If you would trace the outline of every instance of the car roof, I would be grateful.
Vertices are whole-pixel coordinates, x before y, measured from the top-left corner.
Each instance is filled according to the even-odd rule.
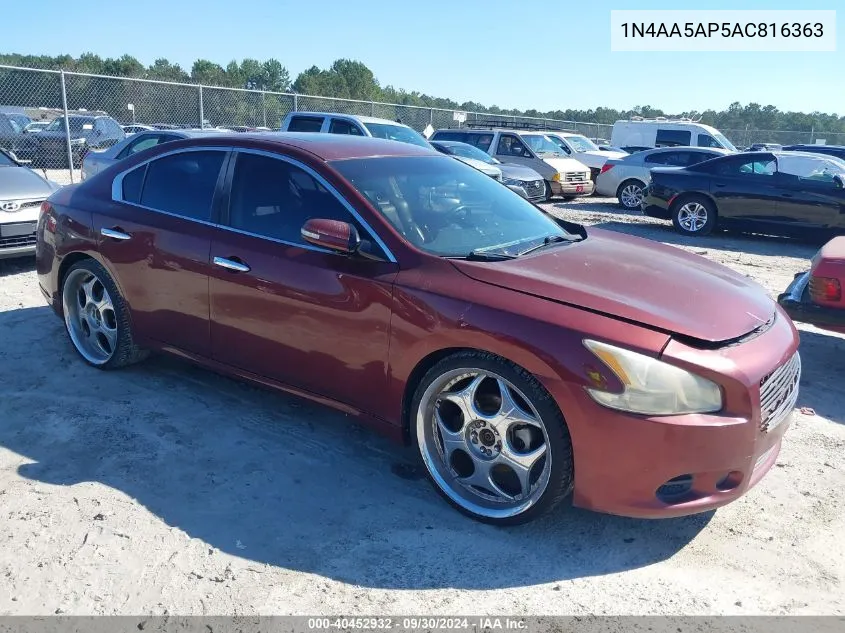
[[[839,150],[845,150],[845,145],[831,145],[825,144],[821,145],[811,144],[792,144],[784,146],[784,150],[789,147],[814,148],[806,151],[821,150],[826,148],[830,149]]]
[[[368,116],[342,113],[326,112],[296,111],[297,112],[292,112],[287,116],[301,116],[324,117],[329,116],[333,117],[353,119],[362,123],[379,123],[410,127],[405,124],[392,120]]]
[[[260,133],[224,133],[208,135],[202,139],[203,144],[219,143],[222,139],[233,146],[244,146],[269,149],[273,146],[280,148],[291,147],[305,151],[325,161],[372,157],[443,156],[435,150],[408,143],[364,136],[325,134],[310,132],[264,132]],[[191,136],[202,136],[198,134]]]
[[[683,150],[686,151],[692,150],[703,151],[712,151],[712,152],[724,155],[732,155],[738,153],[724,148],[710,147],[686,146],[674,146],[670,147],[659,147],[641,151],[631,155],[640,155],[660,153]]]

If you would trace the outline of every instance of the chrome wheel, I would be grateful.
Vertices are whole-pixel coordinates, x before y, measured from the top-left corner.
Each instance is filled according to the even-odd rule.
[[[431,383],[422,396],[416,415],[416,433],[423,461],[438,487],[455,503],[468,512],[488,518],[505,518],[519,515],[538,503],[548,486],[551,472],[551,455],[547,430],[537,410],[520,390],[502,376],[486,370],[462,368],[446,372]]]
[[[63,308],[67,330],[75,347],[86,360],[95,365],[103,365],[111,359],[117,347],[118,337],[118,328],[114,305],[104,284],[96,275],[86,269],[75,269],[69,273],[63,288]]]
[[[706,224],[708,220],[708,212],[705,206],[698,202],[693,201],[685,204],[679,209],[677,219],[679,225],[685,230],[693,233],[701,230]]]
[[[631,209],[640,207],[643,200],[643,190],[642,186],[633,183],[625,186],[620,193],[620,200],[625,208]]]

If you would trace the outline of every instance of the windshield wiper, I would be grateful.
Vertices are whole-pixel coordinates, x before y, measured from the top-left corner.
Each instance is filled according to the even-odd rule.
[[[501,261],[513,259],[518,256],[505,253],[496,253],[474,250],[467,254],[464,259],[471,261]]]
[[[518,253],[517,256],[522,256],[549,246],[554,244],[566,242],[568,243],[580,241],[581,237],[568,237],[561,235],[550,235],[545,237],[542,243],[538,244]]]

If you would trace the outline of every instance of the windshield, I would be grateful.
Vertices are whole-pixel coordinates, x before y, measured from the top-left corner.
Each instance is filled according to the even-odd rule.
[[[559,156],[563,156],[565,155],[559,146],[548,137],[544,135],[523,135],[523,139],[526,143],[535,153],[552,154]]]
[[[333,162],[332,166],[346,178],[406,239],[419,248],[435,255],[450,257],[466,257],[473,253],[514,255],[543,242],[549,236],[571,237],[556,222],[518,194],[481,172],[459,161],[441,155],[426,157],[394,157],[351,159]]]
[[[365,127],[369,130],[373,137],[409,143],[423,147],[430,148],[430,146],[424,137],[412,129],[404,126],[378,123],[364,123]]]
[[[68,123],[71,133],[79,133],[93,129],[93,121],[94,120],[82,117],[68,117]],[[45,129],[44,131],[64,131],[64,117],[58,117],[51,122]]]
[[[450,153],[457,156],[478,160],[488,164],[494,165],[500,162],[485,152],[474,146],[463,143],[453,143],[455,144],[444,145],[445,149]]]
[[[737,149],[722,133],[716,132],[713,136],[724,148],[733,151],[737,151]]]
[[[586,137],[581,135],[568,135],[564,137],[576,152],[597,151],[599,150],[598,146],[596,145]]]

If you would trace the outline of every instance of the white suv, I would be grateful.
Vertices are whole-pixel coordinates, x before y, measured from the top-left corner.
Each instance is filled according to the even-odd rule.
[[[338,134],[373,137],[409,143],[433,149],[423,136],[408,126],[401,123],[379,118],[335,113],[303,112],[296,111],[287,115],[282,123],[281,131],[292,132],[309,132]]]
[[[557,131],[544,131],[545,135],[555,141],[568,156],[576,159],[590,168],[591,178],[595,184],[598,175],[607,160],[624,158],[627,154],[623,152],[601,150],[598,146],[585,136],[573,132]]]

